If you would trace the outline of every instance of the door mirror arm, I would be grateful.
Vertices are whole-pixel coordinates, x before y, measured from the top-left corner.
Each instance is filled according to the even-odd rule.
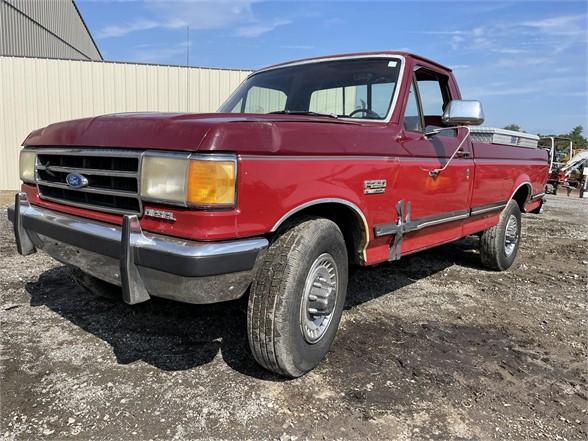
[[[466,128],[466,133],[464,137],[460,142],[458,146],[446,163],[443,167],[435,169],[429,170],[429,176],[434,178],[438,176],[442,172],[446,169],[454,158],[462,148],[463,145],[468,138],[471,130],[468,126],[454,126],[456,127],[444,128],[436,129],[430,132],[425,133],[426,138],[430,138],[436,135],[445,130],[452,129]]]

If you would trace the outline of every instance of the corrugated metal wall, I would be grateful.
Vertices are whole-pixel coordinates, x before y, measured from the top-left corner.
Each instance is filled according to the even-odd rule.
[[[229,95],[248,75],[249,71],[136,64],[8,57],[0,57],[0,190],[17,189],[19,185],[18,170],[18,154],[21,144],[29,132],[54,122],[115,112],[141,111],[200,112],[215,111]]]
[[[78,59],[101,60],[101,56],[75,5],[72,0],[0,0],[0,55],[40,57]]]

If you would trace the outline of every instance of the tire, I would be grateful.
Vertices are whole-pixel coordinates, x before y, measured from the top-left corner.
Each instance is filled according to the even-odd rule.
[[[283,232],[269,247],[263,256],[250,290],[247,325],[249,344],[255,360],[266,369],[280,375],[293,378],[299,377],[316,367],[326,356],[335,337],[344,306],[348,279],[348,260],[345,242],[341,231],[334,222],[323,218],[308,218]],[[308,310],[314,310],[316,315],[311,314]]]
[[[513,263],[516,257],[520,243],[521,233],[521,212],[517,202],[513,200],[510,200],[501,214],[498,224],[484,231],[480,239],[480,246],[481,262],[486,268],[499,271],[507,270]]]
[[[77,284],[83,289],[93,294],[103,298],[112,299],[122,299],[122,295],[121,288],[117,286],[99,279],[84,272],[77,267],[69,266],[68,268],[70,275]]]

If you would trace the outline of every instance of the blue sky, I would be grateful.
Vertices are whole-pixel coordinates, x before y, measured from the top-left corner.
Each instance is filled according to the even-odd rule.
[[[340,53],[394,49],[411,51],[429,57],[453,68],[464,98],[482,100],[489,125],[500,127],[512,122],[518,123],[528,132],[562,133],[581,123],[588,130],[588,2],[584,1],[380,1],[375,2],[359,1],[273,1],[251,0],[205,2],[196,0],[144,1],[77,0],[77,5],[106,60],[185,65],[187,48],[191,65],[251,69],[287,60]],[[190,45],[186,41],[186,28],[190,25]]]

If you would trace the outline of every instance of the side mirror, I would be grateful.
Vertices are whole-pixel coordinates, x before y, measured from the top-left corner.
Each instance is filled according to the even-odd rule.
[[[451,100],[447,106],[442,116],[442,121],[446,126],[463,125],[481,125],[484,121],[484,115],[481,103],[479,101],[469,100]]]

